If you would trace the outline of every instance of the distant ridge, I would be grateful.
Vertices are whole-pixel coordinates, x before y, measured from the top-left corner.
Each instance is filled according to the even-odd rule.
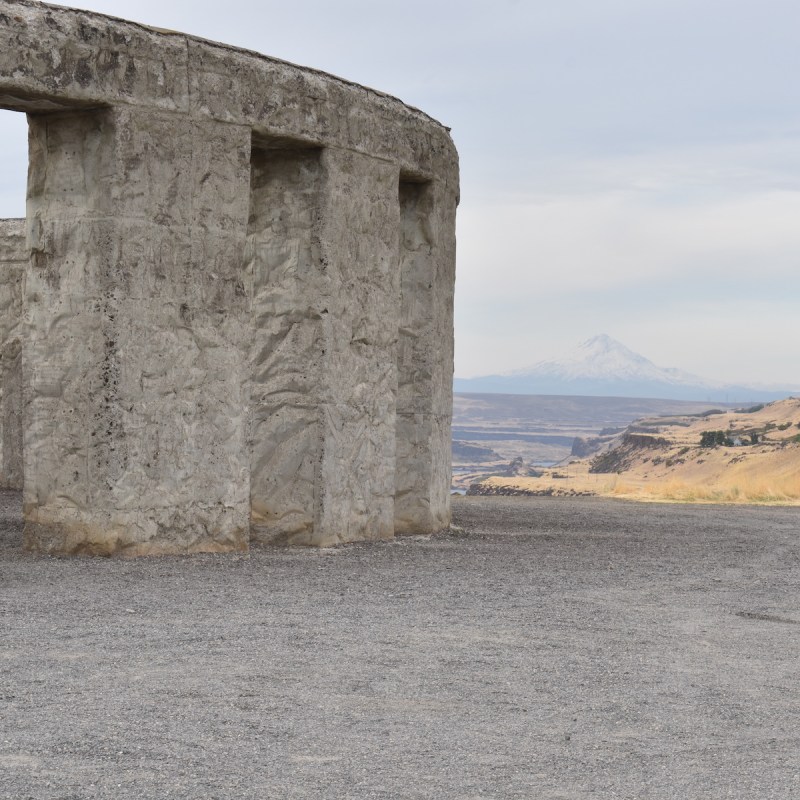
[[[737,403],[750,401],[765,402],[784,398],[792,394],[792,390],[768,389],[715,382],[674,368],[662,368],[603,333],[585,341],[563,359],[542,361],[529,368],[508,373],[466,379],[454,378],[454,391],[464,393],[548,394],[611,397],[653,398]]]

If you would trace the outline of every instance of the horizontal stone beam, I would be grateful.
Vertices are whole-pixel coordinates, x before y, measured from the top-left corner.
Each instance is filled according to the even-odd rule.
[[[25,0],[0,0],[0,107],[26,111],[46,111],[56,107],[119,104],[141,105],[250,126],[264,133],[303,139],[322,145],[351,149],[399,163],[404,169],[457,183],[457,155],[447,129],[425,114],[388,95],[319,71],[249,51],[183,34],[168,32],[105,15]]]

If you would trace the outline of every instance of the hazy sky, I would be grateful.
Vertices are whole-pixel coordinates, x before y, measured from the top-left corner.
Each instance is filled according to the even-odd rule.
[[[461,158],[462,174],[456,306],[456,374],[463,377],[517,368],[560,353],[596,333],[605,332],[657,362],[718,379],[800,386],[800,104],[800,4],[795,0],[511,0],[487,2],[344,0],[213,0],[88,0],[74,5],[242,46],[324,70],[387,91],[449,125]],[[0,217],[24,214],[25,129],[23,116],[0,111]]]

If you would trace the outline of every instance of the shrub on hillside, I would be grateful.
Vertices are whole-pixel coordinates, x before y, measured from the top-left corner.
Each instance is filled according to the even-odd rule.
[[[718,430],[716,431],[703,431],[701,435],[700,447],[709,448],[720,446],[733,446],[734,443],[732,438],[723,431]]]

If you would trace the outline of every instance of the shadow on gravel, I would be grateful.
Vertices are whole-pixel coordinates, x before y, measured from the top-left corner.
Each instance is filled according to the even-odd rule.
[[[742,617],[742,618],[760,621],[790,624],[800,624],[800,621],[773,615],[755,612],[739,611],[741,612],[736,612],[736,616]]]

